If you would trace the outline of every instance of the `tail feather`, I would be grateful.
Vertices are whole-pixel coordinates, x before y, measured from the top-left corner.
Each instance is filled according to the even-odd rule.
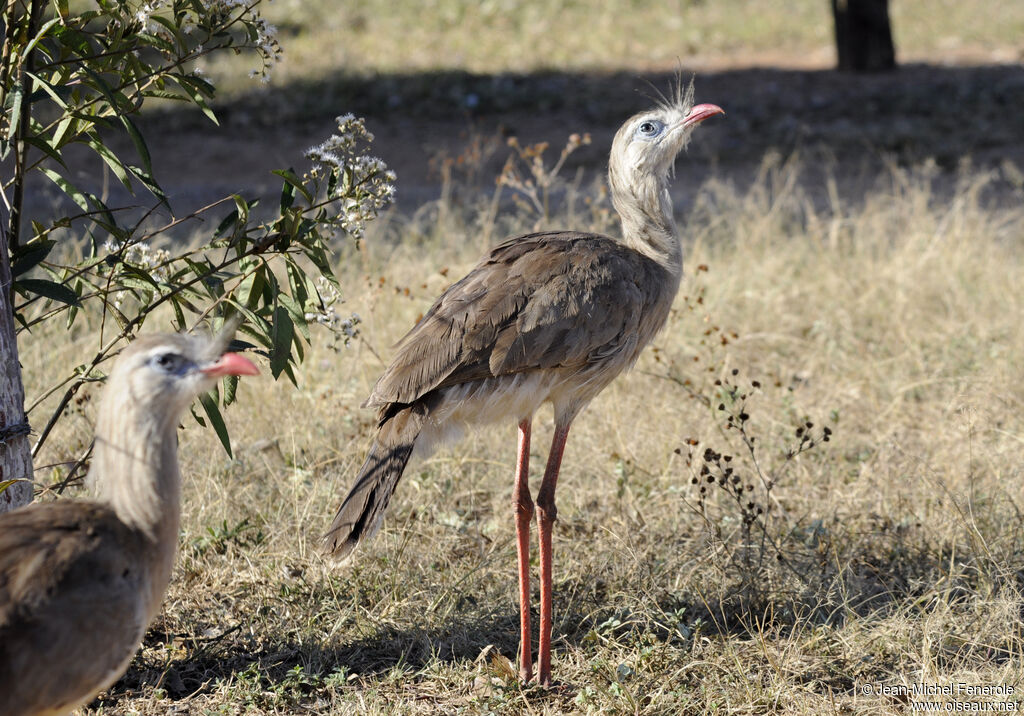
[[[424,405],[414,405],[404,407],[382,421],[378,434],[361,468],[353,486],[341,505],[323,541],[323,552],[339,560],[348,556],[360,542],[373,536],[379,528],[393,493],[411,456],[425,416]]]

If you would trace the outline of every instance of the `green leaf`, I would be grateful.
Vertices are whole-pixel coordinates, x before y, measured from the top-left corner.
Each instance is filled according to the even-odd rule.
[[[176,323],[176,330],[183,331],[187,328],[184,316],[181,306],[181,304],[177,298],[171,298],[170,302],[174,310]]]
[[[120,119],[133,143],[146,173],[152,174],[152,164],[150,152],[143,136],[134,123],[128,116],[121,115]]]
[[[79,305],[79,298],[75,291],[62,284],[42,279],[21,279],[14,282],[15,289],[30,293],[35,294],[73,306]]]
[[[170,209],[170,205],[168,197],[150,173],[141,168],[130,165],[127,165],[127,169],[157,198],[159,199],[161,204]]]
[[[70,198],[82,209],[87,212],[91,210],[90,203],[85,193],[84,193],[61,176],[56,172],[48,168],[42,167],[40,171],[52,181]]]
[[[135,110],[132,101],[122,92],[113,88],[87,63],[82,63],[80,66],[83,71],[92,82],[86,83],[100,92],[110,105],[110,107],[118,112],[131,112]],[[92,117],[93,121],[97,121],[98,117]]]
[[[123,163],[110,148],[106,146],[98,136],[90,134],[86,136],[84,143],[100,156],[107,165],[122,184],[130,193],[134,194],[134,190],[127,169]]]
[[[148,292],[159,289],[159,283],[149,272],[139,267],[125,263],[121,263],[121,275],[116,278],[116,282],[126,287],[133,288]]]
[[[295,196],[295,187],[286,181],[282,186],[280,202],[280,211],[283,213],[293,205]]]
[[[23,62],[28,66],[28,59],[29,55],[36,46],[47,34],[53,26],[61,22],[61,18],[52,18],[41,26],[34,37],[24,48],[21,52]]]
[[[77,132],[77,124],[80,120],[70,114],[66,114],[54,130],[51,141],[54,147],[58,149],[63,146],[65,135],[74,123],[75,128],[71,133],[72,138]]]
[[[291,345],[294,332],[294,327],[288,311],[283,306],[279,306],[274,310],[271,336],[273,348],[271,354],[270,364],[273,378],[277,379],[288,364],[291,352]]]
[[[11,119],[20,117],[22,103],[24,95],[24,90],[23,86],[20,82],[16,82],[13,86],[11,92],[11,109],[8,115]],[[18,121],[10,121],[7,138],[9,140],[13,140],[17,129]]]
[[[282,188],[282,197],[286,188],[291,187],[301,193],[308,202],[313,202],[313,196],[306,187],[300,178],[290,169],[286,170],[275,170],[271,173],[278,175],[285,180],[285,184]],[[282,209],[287,208],[291,205],[290,201],[287,207],[282,205]]]
[[[52,249],[56,242],[52,239],[28,244],[20,247],[14,253],[11,273],[13,277],[20,276],[33,268],[46,258]]]
[[[268,357],[268,359],[273,346],[269,333],[269,326],[266,322],[259,319],[263,325],[258,329],[249,323],[245,323],[240,326],[238,332],[249,336],[262,345],[269,349],[268,351],[256,351],[261,355]],[[261,330],[265,324],[268,330]],[[248,318],[249,314],[242,311]]]
[[[79,312],[80,304],[71,306],[68,311],[66,327],[67,329],[71,328]],[[76,295],[81,296],[83,286],[83,282],[80,278],[75,281],[74,291]]]
[[[288,258],[286,267],[291,293],[297,303],[301,306],[305,306],[309,300],[309,293],[307,289],[307,274],[293,261]]]
[[[306,256],[310,259],[321,273],[323,276],[331,276],[332,273],[328,258],[324,249],[320,244],[308,247],[305,251]]]
[[[199,78],[193,76],[181,74],[182,75],[175,75],[174,79],[186,93],[194,104],[199,107],[204,114],[215,124],[219,126],[219,122],[215,114],[208,104],[204,95],[204,90],[209,97],[211,85]]]
[[[264,265],[254,272],[248,277],[238,286],[237,293],[240,296],[245,296],[244,304],[251,309],[257,306],[265,284],[264,273],[267,267]]]
[[[223,382],[224,387],[223,404],[227,406],[235,402],[237,393],[237,388],[240,381],[239,376],[235,375],[228,375]]]
[[[65,168],[67,168],[67,166],[58,150],[53,147],[46,139],[38,136],[34,136],[25,138],[26,143],[41,151],[53,160]]]
[[[213,239],[219,238],[226,232],[229,227],[238,222],[239,213],[237,208],[227,214],[217,227],[213,235]]]
[[[200,401],[209,420],[229,457],[233,457],[229,435],[215,398],[215,393],[211,391],[200,396]]]
[[[283,293],[278,295],[279,302],[287,310],[295,325],[304,338],[308,341],[310,340],[310,335],[304,311],[291,296]]]
[[[47,95],[62,109],[67,109],[67,104],[50,82],[47,81],[37,74],[26,72],[26,74],[33,79],[34,84],[38,89],[33,94],[41,92]]]
[[[150,97],[183,102],[188,102],[191,100],[187,97],[183,96],[179,93],[170,90],[152,89],[148,89],[140,93],[142,97]]]
[[[247,330],[250,334],[259,336],[262,343],[268,347],[272,347],[272,343],[265,337],[272,331],[271,326],[264,318],[236,300],[229,299],[231,305],[243,315],[246,321],[239,330]]]

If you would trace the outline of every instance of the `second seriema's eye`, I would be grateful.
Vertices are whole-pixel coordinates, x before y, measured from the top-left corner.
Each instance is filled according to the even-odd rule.
[[[165,372],[174,374],[182,372],[186,365],[187,361],[184,357],[178,354],[169,352],[159,354],[152,359],[152,363],[161,370]]]

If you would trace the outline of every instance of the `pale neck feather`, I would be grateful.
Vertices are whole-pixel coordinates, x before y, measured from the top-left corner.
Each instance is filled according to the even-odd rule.
[[[122,522],[142,532],[153,541],[169,540],[176,544],[180,510],[180,474],[178,465],[176,428],[179,411],[164,406],[154,411],[151,401],[141,400],[129,390],[110,390],[108,386],[98,414],[92,461],[89,477],[101,501],[110,505]]]
[[[613,204],[619,214],[622,224],[624,242],[633,249],[653,260],[667,270],[669,274],[678,280],[682,273],[682,247],[674,219],[667,179],[649,174],[631,177],[632,181],[624,182],[615,170],[610,170],[609,174]]]

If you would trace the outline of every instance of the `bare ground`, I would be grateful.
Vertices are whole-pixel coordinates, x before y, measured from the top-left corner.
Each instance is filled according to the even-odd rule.
[[[197,113],[161,112],[145,120],[157,175],[179,215],[234,191],[250,196],[272,196],[279,184],[271,169],[305,166],[304,150],[330,135],[334,116],[350,112],[364,116],[376,139],[373,151],[398,172],[399,209],[409,213],[441,193],[437,159],[461,155],[473,136],[499,139],[513,134],[525,142],[545,141],[560,148],[571,133],[591,133],[594,143],[573,155],[568,169],[582,168],[594,175],[603,172],[610,139],[625,117],[650,105],[653,92],[671,87],[675,72],[627,73],[474,75],[462,72],[336,78],[306,86],[270,87],[219,107],[219,128]],[[952,184],[963,162],[1003,172],[1003,189],[1013,189],[1021,179],[1007,164],[1024,167],[1024,67],[1018,64],[974,66],[914,64],[889,74],[851,75],[820,69],[704,69],[695,75],[698,100],[719,103],[728,114],[704,125],[680,165],[674,193],[682,203],[710,174],[745,185],[752,181],[766,152],[802,153],[811,171],[804,174],[812,193],[820,196],[825,172],[835,175],[843,198],[855,199],[874,186],[889,163],[905,166],[933,160]],[[499,149],[481,169],[483,176],[496,176],[508,151]],[[80,176],[78,181],[99,190],[101,165],[94,176]],[[53,201],[54,191],[40,186],[35,201]]]

